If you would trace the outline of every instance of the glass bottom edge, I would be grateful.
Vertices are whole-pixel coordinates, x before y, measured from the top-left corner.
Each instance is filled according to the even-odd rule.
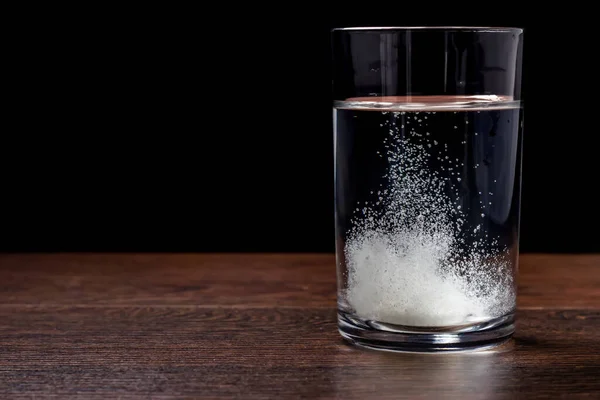
[[[515,322],[514,313],[483,323],[471,325],[458,331],[450,331],[438,330],[434,332],[427,332],[417,328],[413,331],[404,326],[401,331],[395,331],[389,328],[384,330],[375,328],[374,326],[390,326],[380,322],[359,320],[343,312],[338,312],[338,328],[342,337],[352,345],[373,350],[397,352],[426,353],[459,352],[485,351],[495,348],[505,343],[513,336],[515,329]]]

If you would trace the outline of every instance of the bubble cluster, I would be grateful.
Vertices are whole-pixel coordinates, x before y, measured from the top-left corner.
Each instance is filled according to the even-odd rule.
[[[485,206],[475,212],[466,210],[464,187],[466,180],[464,160],[451,156],[446,143],[428,127],[428,122],[435,118],[435,112],[388,112],[382,127],[389,131],[379,156],[385,159],[388,166],[381,189],[373,193],[373,199],[358,207],[345,244],[345,257],[348,270],[346,300],[358,316],[365,319],[410,326],[449,326],[488,320],[492,317],[504,315],[514,307],[515,295],[508,249],[500,249],[498,242],[485,228]],[[451,124],[450,130],[457,129]]]

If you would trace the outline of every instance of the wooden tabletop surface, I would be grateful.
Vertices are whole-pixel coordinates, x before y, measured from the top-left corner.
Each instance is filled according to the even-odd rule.
[[[177,398],[316,399],[344,398],[477,399],[600,398],[600,255],[559,255],[525,254],[521,256],[517,321],[515,339],[491,352],[446,354],[404,354],[364,350],[347,345],[336,330],[335,263],[333,255],[263,254],[0,254],[0,399],[41,398],[173,399]]]

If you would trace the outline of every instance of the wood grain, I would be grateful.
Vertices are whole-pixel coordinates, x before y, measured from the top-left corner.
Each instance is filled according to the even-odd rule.
[[[429,355],[413,354],[394,354],[361,350],[345,345],[337,332],[334,309],[255,309],[152,307],[32,307],[5,307],[0,310],[0,392],[6,394],[25,393],[33,395],[46,393],[71,394],[89,390],[96,395],[135,394],[142,388],[155,392],[174,395],[241,396],[264,398],[362,398],[376,392],[378,398],[394,398],[397,393],[412,396],[422,395],[425,388],[428,395],[460,396],[470,392],[490,398],[500,398],[516,393],[528,396],[551,395],[562,386],[570,387],[570,394],[600,392],[600,340],[600,312],[588,310],[550,311],[526,310],[519,313],[518,333],[514,341],[496,351],[478,354]]]
[[[113,255],[97,254],[56,254],[50,255],[33,254],[29,255],[0,255],[0,271],[2,278],[0,289],[4,300],[14,304],[63,304],[148,305],[157,304],[180,305],[269,307],[273,305],[304,307],[335,307],[336,302],[335,261],[332,255],[248,254],[117,254]]]
[[[5,254],[0,256],[0,398],[88,398],[157,399],[194,398],[294,399],[415,398],[422,399],[457,398],[474,399],[600,398],[600,255],[522,255],[519,278],[520,296],[515,339],[493,351],[461,354],[399,354],[362,350],[345,344],[337,331],[335,304],[335,263],[332,255],[190,254],[28,254]]]
[[[526,254],[520,257],[520,265],[518,277],[519,286],[518,297],[518,303],[520,307],[573,308],[600,308],[600,254],[572,255]]]
[[[270,307],[276,304],[280,307],[336,307],[335,257],[329,254],[76,254],[52,254],[6,255],[0,255],[1,293],[0,303],[27,304],[160,305],[189,305],[255,307]],[[600,255],[557,255],[527,254],[520,257],[519,286],[519,307],[578,308],[600,308]]]

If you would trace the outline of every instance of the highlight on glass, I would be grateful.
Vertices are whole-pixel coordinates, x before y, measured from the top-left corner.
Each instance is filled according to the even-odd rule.
[[[518,263],[523,115],[521,84],[523,30],[518,28],[476,27],[369,27],[333,29],[332,33],[336,256],[338,287],[338,324],[341,335],[354,344],[379,349],[406,351],[450,351],[487,348],[509,339],[514,331]]]

